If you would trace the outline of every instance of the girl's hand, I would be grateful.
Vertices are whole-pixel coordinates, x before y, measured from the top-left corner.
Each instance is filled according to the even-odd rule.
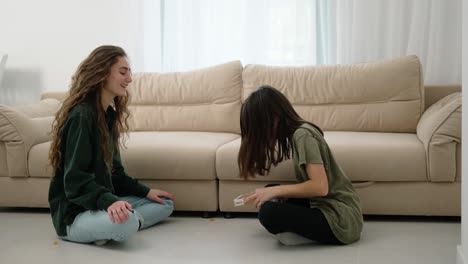
[[[157,202],[161,204],[166,204],[166,202],[162,199],[159,197],[164,197],[170,199],[170,200],[174,200],[174,197],[169,193],[168,192],[156,189],[151,189],[147,195],[146,197],[150,200]]]
[[[117,222],[118,223],[124,223],[128,220],[129,216],[128,212],[133,209],[132,208],[131,204],[125,201],[117,201],[108,207],[107,211],[110,221],[113,223]]]
[[[252,201],[256,208],[260,208],[264,202],[277,198],[277,187],[270,187],[268,188],[260,188],[255,190],[251,195],[247,196],[244,200],[244,204],[246,204]]]

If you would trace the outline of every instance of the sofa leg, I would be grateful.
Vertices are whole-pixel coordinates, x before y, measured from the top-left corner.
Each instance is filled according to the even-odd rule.
[[[235,218],[235,216],[233,212],[224,212],[224,218],[226,219],[230,219]]]
[[[212,218],[213,217],[213,213],[211,212],[202,212],[202,218]]]

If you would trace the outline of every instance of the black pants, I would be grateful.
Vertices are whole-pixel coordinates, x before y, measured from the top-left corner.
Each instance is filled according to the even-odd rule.
[[[318,209],[310,207],[308,199],[289,199],[284,202],[274,202],[268,201],[263,204],[260,208],[258,215],[260,222],[270,233],[275,234],[286,232],[292,232],[315,241],[326,244],[337,244],[342,245],[343,243],[338,240],[333,233],[323,213]],[[273,185],[267,185],[268,188]]]

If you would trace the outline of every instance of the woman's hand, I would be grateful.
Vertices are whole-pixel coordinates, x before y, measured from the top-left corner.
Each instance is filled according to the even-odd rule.
[[[168,192],[156,189],[151,189],[147,195],[146,198],[148,198],[150,200],[157,202],[161,204],[166,204],[166,202],[162,199],[159,197],[164,197],[170,199],[170,200],[174,200],[174,197],[169,193]]]
[[[260,208],[264,202],[277,198],[277,188],[281,186],[274,186],[276,187],[262,188],[256,189],[251,195],[247,196],[244,200],[244,204],[246,204],[252,201],[256,208]]]
[[[117,201],[108,207],[107,211],[110,221],[113,223],[117,222],[118,223],[124,223],[128,220],[129,216],[128,212],[133,209],[132,208],[131,204],[125,201]]]

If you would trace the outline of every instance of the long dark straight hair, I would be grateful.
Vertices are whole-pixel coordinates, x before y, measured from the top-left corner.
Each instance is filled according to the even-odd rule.
[[[240,118],[241,136],[241,144],[238,156],[238,164],[240,171],[240,177],[245,178],[258,174],[263,176],[269,173],[272,164],[276,166],[280,162],[291,158],[292,137],[296,129],[300,127],[302,124],[307,123],[318,129],[323,136],[322,130],[316,125],[301,118],[286,97],[276,89],[267,85],[263,85],[251,94],[242,105]]]

